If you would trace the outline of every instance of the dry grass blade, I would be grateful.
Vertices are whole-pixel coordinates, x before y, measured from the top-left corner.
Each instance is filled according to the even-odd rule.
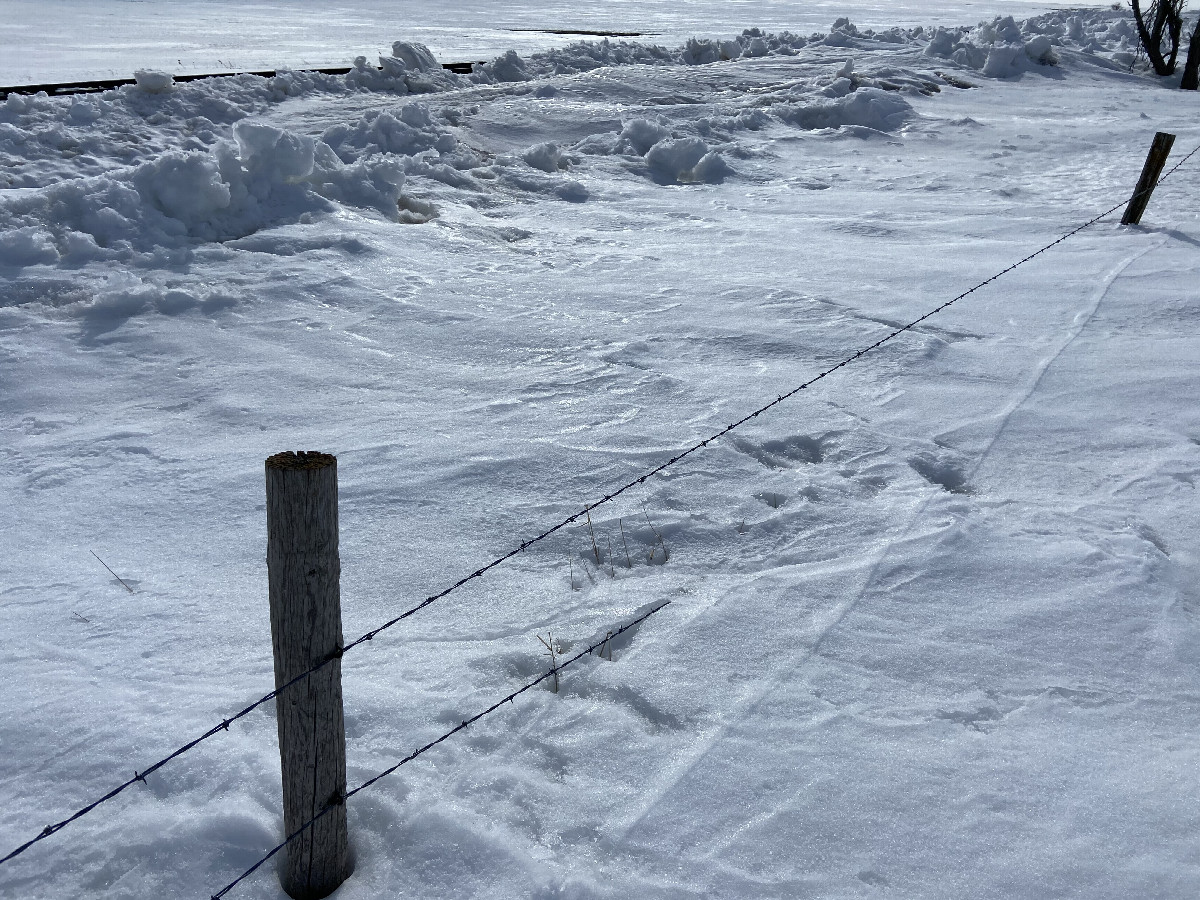
[[[547,650],[551,658],[551,666],[553,674],[553,692],[557,694],[559,690],[558,671],[556,653],[553,646],[552,632],[548,632],[547,636],[549,640],[543,638],[537,634],[538,639]]]

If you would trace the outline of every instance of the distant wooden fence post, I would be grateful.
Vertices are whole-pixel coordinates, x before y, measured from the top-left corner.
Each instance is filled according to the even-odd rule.
[[[1122,219],[1123,225],[1138,224],[1148,204],[1174,142],[1175,135],[1158,131],[1155,136],[1133,196],[1129,202]]]
[[[342,642],[336,457],[318,452],[285,452],[266,459],[267,554],[270,610],[276,689],[340,651]],[[295,900],[320,900],[335,890],[349,874],[348,834],[344,799],[346,788],[345,741],[339,657],[320,670],[288,688],[276,698],[283,793],[285,838],[296,832],[330,803],[337,805],[288,845],[282,881],[284,890]]]

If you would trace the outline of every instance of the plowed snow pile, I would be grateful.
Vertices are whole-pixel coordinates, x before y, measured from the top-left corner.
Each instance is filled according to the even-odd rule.
[[[11,95],[0,104],[0,482],[6,516],[0,532],[0,856],[264,694],[273,686],[264,558],[263,458],[284,449],[321,449],[339,456],[344,633],[349,641],[1121,201],[1131,191],[1155,130],[1177,134],[1171,165],[1200,143],[1200,99],[1143,73],[1129,12],[1105,7],[956,26],[861,28],[845,17],[817,34],[755,28],[669,47],[611,38],[498,57],[459,75],[411,39],[339,76],[297,71],[180,83],[149,66],[127,88],[71,97]],[[1196,486],[1200,473],[1200,153],[1159,186],[1140,228],[1103,221],[919,325],[344,657],[349,784],[358,784],[542,672],[550,662],[538,634],[570,654],[666,599],[672,603],[613,647],[563,672],[561,691],[534,690],[349,801],[356,870],[335,897],[746,898],[1194,898],[1200,891],[1200,564]],[[209,897],[278,843],[283,825],[274,707],[269,704],[0,868],[0,898]],[[283,898],[272,862],[229,896]]]

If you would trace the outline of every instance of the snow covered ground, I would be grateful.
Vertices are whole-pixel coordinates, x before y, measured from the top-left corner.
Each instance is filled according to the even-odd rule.
[[[344,633],[351,639],[1116,203],[1132,189],[1154,130],[1178,134],[1173,161],[1200,144],[1199,100],[1130,69],[1129,14],[1100,8],[997,23],[976,3],[974,29],[892,28],[866,3],[858,26],[752,33],[684,44],[571,44],[540,55],[499,57],[470,76],[451,76],[409,42],[343,78],[303,74],[136,87],[78,98],[12,97],[0,105],[0,482],[6,516],[0,535],[0,854],[8,851],[271,689],[262,460],[280,449],[323,449],[340,458]],[[1200,474],[1199,154],[1158,189],[1141,228],[1100,223],[593,515],[602,564],[584,527],[547,541],[347,655],[343,663],[350,785],[356,785],[542,671],[541,634],[578,649],[650,606],[671,599],[607,660],[589,659],[565,673],[561,694],[538,689],[350,801],[356,871],[335,897],[1192,898],[1200,891],[1200,599],[1195,486]],[[278,842],[282,823],[274,714],[266,708],[0,868],[0,898],[209,897]],[[283,898],[270,866],[229,896]]]

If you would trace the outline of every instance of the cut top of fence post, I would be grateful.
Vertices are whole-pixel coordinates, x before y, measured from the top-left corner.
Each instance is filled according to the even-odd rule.
[[[268,549],[273,554],[304,554],[323,551],[330,544],[336,557],[338,528],[336,456],[315,451],[287,451],[266,458]]]
[[[265,464],[267,468],[301,470],[321,469],[331,465],[336,467],[336,456],[318,451],[287,451],[275,454],[267,458]]]

